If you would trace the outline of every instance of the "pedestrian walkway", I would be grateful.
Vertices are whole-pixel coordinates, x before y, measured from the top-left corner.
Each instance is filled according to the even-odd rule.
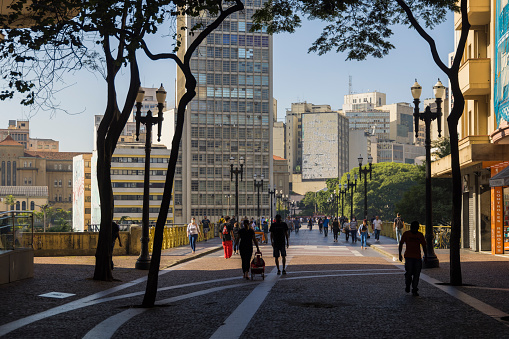
[[[164,251],[157,298],[158,307],[151,309],[139,308],[145,289],[147,272],[133,269],[136,257],[114,257],[116,267],[113,274],[119,280],[111,283],[92,281],[94,257],[36,258],[35,278],[0,286],[2,304],[0,320],[0,338],[46,338],[50,337],[115,338],[161,337],[166,338],[328,338],[333,337],[356,338],[408,338],[410,330],[413,338],[446,337],[481,338],[509,338],[509,327],[504,319],[509,313],[507,278],[509,271],[508,259],[462,250],[462,263],[464,282],[472,286],[454,287],[439,284],[448,282],[448,250],[437,250],[441,268],[424,270],[420,287],[420,298],[405,294],[401,262],[392,260],[392,253],[397,253],[397,241],[383,237],[368,250],[360,251],[360,244],[344,243],[344,236],[337,244],[315,231],[307,232],[291,235],[288,252],[286,276],[276,276],[270,245],[260,246],[266,262],[265,281],[259,275],[253,280],[243,280],[239,255],[227,260],[223,259],[220,239],[199,243],[196,254],[192,255],[188,246]],[[345,314],[361,315],[367,321],[366,326],[343,324]],[[418,332],[409,328],[408,323],[418,324]],[[43,296],[49,292],[57,292],[53,297]]]

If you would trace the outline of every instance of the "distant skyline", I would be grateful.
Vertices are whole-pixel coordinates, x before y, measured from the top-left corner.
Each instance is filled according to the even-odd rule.
[[[278,120],[283,120],[287,108],[291,108],[291,103],[306,101],[315,104],[330,104],[333,110],[341,110],[344,95],[348,94],[349,86],[349,76],[352,77],[352,93],[361,93],[375,90],[387,94],[387,103],[412,102],[410,88],[416,77],[423,89],[422,99],[432,97],[432,87],[439,77],[447,87],[448,83],[447,77],[433,62],[428,46],[415,30],[400,26],[394,28],[395,34],[391,41],[395,47],[384,59],[369,58],[364,61],[345,61],[346,55],[332,52],[322,56],[306,52],[313,42],[319,35],[324,24],[318,21],[307,22],[293,34],[279,34],[274,36],[274,97],[278,102]],[[68,87],[58,93],[57,98],[62,108],[68,112],[59,111],[53,115],[42,110],[30,118],[30,134],[32,138],[46,138],[60,141],[60,151],[92,152],[94,115],[103,114],[106,103],[106,84],[99,74],[80,71],[65,77]],[[174,103],[176,65],[169,61],[151,62],[139,52],[142,87],[159,87],[162,82],[168,93],[167,100],[170,108]],[[453,52],[454,45],[453,16],[451,12],[446,22],[430,32],[435,39],[440,56],[446,65],[449,53]],[[0,128],[7,128],[8,120],[24,120],[31,112],[30,108],[19,105],[17,100],[0,102],[2,113],[0,117]],[[117,80],[119,97],[124,96],[128,81],[124,75]]]

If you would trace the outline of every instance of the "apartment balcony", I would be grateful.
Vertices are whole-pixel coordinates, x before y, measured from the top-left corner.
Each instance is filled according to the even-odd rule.
[[[466,100],[476,100],[479,96],[488,95],[490,94],[490,59],[484,58],[480,59],[469,59],[460,67],[459,74],[459,82],[460,88]]]
[[[472,26],[477,26],[488,25],[490,22],[490,0],[467,0],[467,10],[469,22]],[[462,24],[461,13],[454,13],[455,30],[461,30]]]

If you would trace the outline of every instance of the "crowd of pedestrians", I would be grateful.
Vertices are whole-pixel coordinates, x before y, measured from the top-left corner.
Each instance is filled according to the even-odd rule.
[[[243,278],[249,279],[249,271],[253,254],[253,245],[259,250],[259,240],[267,245],[269,237],[273,250],[273,255],[277,269],[277,275],[286,274],[286,250],[289,246],[290,235],[293,230],[297,234],[302,224],[307,224],[308,230],[312,231],[314,224],[318,225],[319,233],[327,237],[329,229],[333,234],[333,242],[338,243],[340,234],[344,232],[346,243],[350,238],[353,244],[360,240],[361,249],[367,249],[367,240],[370,236],[370,226],[375,242],[379,242],[382,229],[382,220],[377,216],[370,220],[364,219],[359,223],[354,215],[350,220],[344,216],[338,217],[323,217],[303,219],[298,217],[294,218],[288,218],[283,221],[281,215],[277,215],[275,219],[269,224],[269,220],[262,217],[258,223],[253,219],[244,218],[240,223],[234,219],[229,217],[221,218],[219,222],[225,259],[231,258],[232,254],[240,254],[242,264]],[[424,236],[419,230],[419,222],[413,221],[410,226],[410,230],[404,232],[404,220],[398,212],[392,224],[398,245],[400,262],[405,260],[405,292],[418,296],[418,285],[422,264],[421,247],[424,254],[424,263],[427,259],[426,244]],[[193,254],[196,249],[196,241],[200,233],[200,229],[193,216],[187,227],[187,234]],[[210,228],[210,222],[205,215],[202,224],[205,237]],[[263,234],[261,238],[256,236],[256,232]],[[405,248],[404,256],[402,253],[403,247]]]

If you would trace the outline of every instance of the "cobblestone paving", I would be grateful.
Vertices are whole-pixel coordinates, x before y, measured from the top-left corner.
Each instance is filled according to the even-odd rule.
[[[266,262],[266,279],[242,280],[241,261],[237,254],[225,261],[218,239],[201,244],[194,257],[187,246],[163,252],[161,267],[169,268],[159,277],[158,306],[148,310],[139,308],[144,294],[146,272],[133,269],[136,257],[114,257],[115,266],[114,277],[119,280],[108,284],[91,280],[95,257],[35,258],[35,278],[0,286],[0,336],[7,338],[209,338],[219,333],[221,338],[429,338],[509,338],[508,324],[487,315],[427,282],[420,281],[420,298],[404,293],[403,270],[390,256],[397,253],[396,242],[385,238],[366,250],[361,250],[359,244],[346,243],[343,235],[338,243],[333,243],[332,237],[325,238],[316,231],[301,230],[298,234],[292,234],[288,251],[288,275],[275,277],[271,246],[260,246]],[[474,285],[456,289],[509,314],[508,258],[462,251],[463,283]],[[437,250],[441,268],[422,271],[425,275],[443,282],[448,282],[448,250]],[[52,291],[76,294],[66,299],[43,298],[39,295]],[[45,311],[54,312],[31,323],[29,317]],[[16,321],[25,322],[12,331],[7,330]],[[57,314],[58,307],[68,309]],[[246,304],[245,300],[258,301]]]

